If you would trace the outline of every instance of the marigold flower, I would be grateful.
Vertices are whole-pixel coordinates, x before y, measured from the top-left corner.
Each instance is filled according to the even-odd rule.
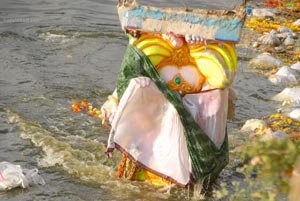
[[[72,104],[72,108],[73,112],[81,112],[81,109],[79,103],[75,102]]]

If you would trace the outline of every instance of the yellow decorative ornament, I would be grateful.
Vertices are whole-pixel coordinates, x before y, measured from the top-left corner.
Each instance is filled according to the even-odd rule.
[[[173,49],[170,44],[163,39],[160,35],[152,35],[144,34],[136,41],[135,41],[133,45],[134,45],[141,50],[144,54],[148,56],[149,60],[151,61],[154,66],[158,65],[164,58],[169,57],[170,57],[173,50]]]
[[[228,87],[231,83],[231,82],[227,77],[226,73],[223,67],[224,65],[225,67],[225,62],[223,62],[221,57],[213,51],[211,50],[205,50],[200,53],[197,56],[196,62],[201,72],[206,78],[208,83],[212,86],[218,88],[224,88]]]
[[[194,59],[190,55],[189,49],[186,43],[180,48],[176,48],[172,45],[170,41],[166,40],[160,35],[153,35],[143,34],[139,39],[134,42],[134,45],[142,51],[149,59],[164,79],[166,74],[170,75],[165,80],[168,86],[173,90],[178,92],[182,95],[189,93],[195,93],[200,91],[205,80],[205,79],[199,70]]]
[[[160,63],[156,67],[158,71],[165,80],[170,89],[179,92],[183,96],[187,94],[200,92],[205,81],[205,78],[200,71],[193,57],[191,57],[189,49],[186,43],[179,48],[174,48],[171,56],[165,59]],[[165,75],[169,73],[172,77]]]
[[[164,40],[161,35],[154,35],[144,34],[132,44],[138,48],[146,55],[165,80],[168,85],[172,90],[180,92],[183,95],[189,93],[195,93],[200,92],[205,81],[213,87],[220,88],[224,88],[229,87],[237,71],[237,54],[233,45],[226,43],[221,43],[215,42],[211,44],[207,45],[188,46],[186,42],[179,48],[174,48],[168,40]],[[166,71],[174,73],[170,76],[164,76],[167,72]],[[197,79],[197,85],[193,80]],[[188,73],[193,74],[187,76]]]
[[[224,88],[229,87],[236,73],[237,67],[237,59],[236,52],[232,46],[226,43],[219,44],[218,43],[214,44],[207,45],[207,46],[203,45],[199,47],[192,48],[190,51],[193,58],[195,58],[197,65],[201,72],[206,78],[208,83],[212,86],[219,88]]]

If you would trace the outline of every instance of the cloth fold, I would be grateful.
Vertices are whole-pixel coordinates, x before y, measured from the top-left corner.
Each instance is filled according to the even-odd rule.
[[[223,136],[220,142],[214,143],[214,138],[210,138],[196,121],[197,117],[187,110],[185,105],[188,105],[177,92],[170,90],[148,58],[137,48],[131,45],[128,45],[122,64],[121,71],[119,72],[117,85],[118,97],[120,101],[119,107],[130,109],[126,107],[129,102],[131,96],[125,97],[122,96],[128,88],[132,79],[139,77],[149,77],[153,81],[149,87],[141,88],[144,90],[129,90],[131,95],[144,91],[148,88],[152,88],[152,92],[147,92],[143,95],[151,94],[147,99],[147,104],[135,110],[136,117],[131,117],[131,122],[127,124],[136,127],[141,126],[154,135],[158,129],[167,133],[166,135],[171,135],[169,128],[159,125],[159,121],[164,122],[171,121],[172,126],[178,119],[177,128],[184,133],[177,136],[177,147],[172,147],[174,145],[173,141],[173,136],[157,136],[157,138],[166,138],[158,142],[165,142],[163,146],[157,147],[166,147],[171,146],[170,152],[179,147],[182,148],[178,150],[187,150],[189,158],[182,152],[183,156],[177,156],[178,158],[182,157],[184,162],[180,161],[176,161],[180,163],[186,163],[186,160],[190,160],[191,168],[183,164],[182,168],[185,169],[182,174],[187,175],[192,171],[194,179],[212,181],[216,179],[221,171],[228,164],[228,150],[227,135],[223,128],[223,132],[215,136]],[[112,130],[109,139],[109,147],[112,147],[114,142],[119,143],[121,151],[136,150],[130,153],[135,160],[139,161],[140,155],[150,153],[139,153],[139,149],[135,149],[137,144],[127,144],[125,139],[129,136],[137,136],[130,133],[134,129],[122,129],[122,118],[126,118],[129,116],[123,114],[121,109],[119,109],[114,120],[112,124]],[[219,98],[228,97],[228,92],[226,88],[224,91],[218,89]],[[148,138],[142,133],[138,133],[141,137],[138,143],[145,144],[143,141],[147,142]],[[149,150],[155,151],[154,155],[160,153],[159,148],[155,150],[155,142],[153,141]],[[215,126],[215,128],[222,128],[226,127],[226,120],[221,116],[222,126]],[[168,173],[157,171],[156,168],[149,168],[155,173],[161,173],[168,176]],[[162,112],[164,104],[168,106],[167,112]],[[178,182],[186,185],[186,176],[183,176],[184,180]],[[153,100],[153,106],[148,102],[154,97],[158,100]],[[151,126],[152,122],[156,122],[159,128]],[[174,168],[168,164],[163,171],[167,171],[168,168]],[[146,166],[149,164],[144,161],[140,163]],[[157,96],[152,96],[156,90]],[[162,104],[158,107],[159,99]],[[127,114],[132,115],[132,110]],[[126,147],[120,143],[126,143]],[[140,123],[143,119],[144,125]],[[172,120],[173,116],[178,117]],[[214,124],[219,124],[216,120]],[[147,122],[148,117],[151,121]],[[154,136],[149,134],[150,138]],[[134,118],[137,120],[133,121]]]

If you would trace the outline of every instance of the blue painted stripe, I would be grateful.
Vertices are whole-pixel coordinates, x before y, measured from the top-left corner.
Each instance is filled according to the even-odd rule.
[[[149,19],[169,21],[181,21],[192,25],[199,25],[207,27],[208,29],[211,28],[217,29],[217,34],[216,32],[214,40],[220,40],[239,41],[239,34],[241,29],[243,25],[243,19],[236,18],[227,20],[228,19],[219,18],[215,16],[200,16],[194,13],[176,13],[176,11],[167,13],[159,10],[145,10],[143,6],[138,6],[133,9],[124,11],[123,13],[120,13],[120,17],[126,20],[125,27],[134,27],[138,29],[142,29],[143,27],[142,20]],[[201,35],[201,33],[198,34]],[[156,30],[159,31],[161,30]]]

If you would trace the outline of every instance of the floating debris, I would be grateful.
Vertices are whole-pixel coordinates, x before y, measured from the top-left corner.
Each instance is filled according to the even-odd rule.
[[[12,189],[18,187],[24,188],[28,188],[30,184],[31,185],[39,184],[40,185],[45,185],[45,182],[43,178],[39,175],[38,174],[38,169],[36,168],[30,170],[28,169],[23,169],[20,165],[16,165],[6,161],[2,161],[4,162],[0,162],[0,191],[3,191]]]
[[[105,123],[105,118],[103,118],[103,116],[100,110],[100,109],[93,107],[92,104],[91,104],[86,101],[81,101],[81,103],[75,102],[72,105],[72,111],[76,113],[79,113],[85,111],[87,115],[91,116],[95,116],[102,121],[102,126],[107,127],[107,125]]]
[[[75,101],[72,105],[72,110],[73,112],[77,112],[77,113],[81,112],[80,104],[76,102]]]

